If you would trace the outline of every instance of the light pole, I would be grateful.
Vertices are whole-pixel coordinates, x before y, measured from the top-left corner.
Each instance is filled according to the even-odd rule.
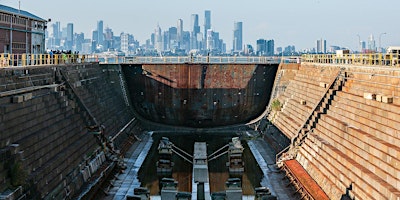
[[[379,52],[382,52],[381,43],[381,36],[387,34],[386,31],[385,33],[381,33],[379,36]]]
[[[360,54],[362,52],[361,45],[361,41],[360,36],[361,35],[357,34],[358,38],[358,46],[359,50],[358,48]]]

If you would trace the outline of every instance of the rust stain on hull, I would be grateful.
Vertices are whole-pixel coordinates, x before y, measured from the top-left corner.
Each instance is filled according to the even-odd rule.
[[[243,123],[261,114],[268,103],[273,83],[277,68],[277,65],[236,64],[207,64],[155,64],[133,65],[123,65],[122,68],[128,84],[128,89],[131,96],[131,100],[137,113],[143,117],[154,122],[171,125],[191,127],[215,127]]]

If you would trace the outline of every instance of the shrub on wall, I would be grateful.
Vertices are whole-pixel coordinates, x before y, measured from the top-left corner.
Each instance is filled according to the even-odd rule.
[[[282,106],[279,100],[277,99],[276,99],[272,102],[271,106],[272,110],[276,111],[280,111]]]

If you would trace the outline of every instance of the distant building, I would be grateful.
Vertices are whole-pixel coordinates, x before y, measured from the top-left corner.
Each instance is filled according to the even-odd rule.
[[[183,41],[183,21],[182,19],[178,19],[177,26],[177,35],[179,48],[181,48]]]
[[[52,31],[53,38],[51,39],[55,40],[53,42],[54,46],[60,46],[61,36],[61,31],[60,22],[55,22],[57,23],[52,24],[53,33]]]
[[[177,27],[170,27],[168,30],[168,46],[170,50],[175,49],[177,49],[179,45],[177,33],[178,32]]]
[[[368,39],[368,49],[369,51],[367,52],[376,52],[376,43],[373,35],[371,34]]]
[[[98,33],[97,39],[97,43],[101,45],[104,45],[104,36],[103,25],[103,21],[101,20],[97,22],[97,35]]]
[[[103,44],[104,50],[108,50],[114,48],[114,35],[112,29],[108,27],[107,26],[104,30],[104,40]],[[100,35],[99,36],[100,38]]]
[[[284,55],[294,55],[292,54],[296,53],[295,46],[294,45],[290,45],[284,48],[284,53],[283,51]]]
[[[208,29],[207,31],[206,38],[206,48],[208,51],[212,51],[214,48],[214,44],[213,31],[212,29]]]
[[[253,47],[251,46],[253,45],[248,44],[246,46],[245,44],[244,54],[247,55],[253,55],[254,51]]]
[[[128,53],[129,49],[129,35],[126,33],[121,33],[121,51],[125,53],[126,54]]]
[[[198,38],[197,40],[198,35],[200,32],[200,28],[199,23],[198,14],[192,14],[191,23],[192,32],[191,33],[191,49],[199,49],[198,44]]]
[[[320,39],[321,40],[317,40],[316,43],[316,49],[317,53],[321,53],[323,54],[327,53],[326,42],[326,40]]]
[[[330,46],[329,51],[328,49],[328,53],[336,53],[337,50],[341,50],[341,47],[337,46]]]
[[[366,50],[366,42],[364,41],[360,41],[361,51],[361,52],[365,52]]]
[[[233,41],[233,51],[236,52],[242,51],[243,41],[242,42],[243,36],[242,29],[243,23],[241,22],[235,22],[234,24]]]
[[[47,27],[47,21],[28,12],[27,11],[15,9],[4,5],[0,5],[0,53],[10,53],[19,54],[26,53],[37,54],[45,52],[45,31]]]
[[[73,23],[68,23],[67,26],[67,32],[66,43],[65,48],[71,50],[74,44],[74,38],[73,36],[74,32],[73,27]]]
[[[85,41],[84,34],[85,33],[81,33],[77,34],[74,34],[75,48],[75,50],[81,52],[82,50],[82,46]]]
[[[282,53],[283,52],[283,48],[281,47],[277,47],[276,50],[278,53]]]
[[[208,34],[207,32],[210,28],[211,30],[211,12],[210,10],[206,10],[205,12],[204,25],[204,39],[207,40],[207,34]]]
[[[163,51],[163,45],[162,40],[163,42],[163,37],[160,26],[158,24],[156,29],[155,30],[155,34],[154,32],[155,38],[155,49],[159,52]]]
[[[183,49],[186,51],[184,52],[189,52],[190,50],[190,40],[191,36],[189,31],[184,31],[183,34],[183,41],[181,45],[181,49]]]
[[[256,54],[259,56],[273,56],[274,54],[274,40],[270,40],[260,39],[255,42],[257,43],[256,50]]]

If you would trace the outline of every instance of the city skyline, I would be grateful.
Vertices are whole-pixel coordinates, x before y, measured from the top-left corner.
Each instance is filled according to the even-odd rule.
[[[400,46],[400,28],[391,25],[390,20],[396,18],[395,14],[400,2],[387,0],[381,1],[381,7],[371,0],[361,1],[357,0],[349,2],[344,0],[332,1],[313,0],[298,2],[276,2],[250,1],[245,3],[237,1],[223,1],[213,2],[209,1],[199,2],[176,0],[167,4],[160,1],[152,2],[132,2],[125,0],[119,1],[118,3],[105,1],[79,1],[71,0],[60,9],[59,5],[21,0],[21,9],[29,11],[44,19],[51,18],[53,22],[60,21],[62,27],[69,23],[73,23],[75,32],[83,32],[88,38],[96,28],[96,23],[100,20],[104,20],[104,27],[110,26],[116,34],[126,32],[134,35],[137,40],[142,44],[149,38],[149,34],[154,31],[154,27],[159,23],[163,30],[176,25],[177,19],[183,19],[184,30],[190,30],[190,18],[192,14],[199,14],[199,25],[203,30],[204,20],[204,11],[209,9],[212,13],[212,21],[211,28],[220,32],[220,36],[227,44],[227,49],[232,49],[234,22],[239,21],[246,25],[243,31],[243,45],[248,44],[255,46],[258,39],[274,39],[276,47],[284,47],[288,45],[295,45],[298,50],[309,48],[313,48],[317,38],[325,38],[328,42],[327,47],[334,45],[345,47],[355,50],[359,48],[357,35],[361,35],[361,41],[368,41],[368,37],[372,34],[376,40],[381,40],[381,46]],[[18,1],[12,0],[1,0],[0,3],[11,7],[18,8]],[[392,5],[386,8],[382,5]],[[205,34],[205,30],[200,31]],[[388,34],[381,35],[384,32]]]

